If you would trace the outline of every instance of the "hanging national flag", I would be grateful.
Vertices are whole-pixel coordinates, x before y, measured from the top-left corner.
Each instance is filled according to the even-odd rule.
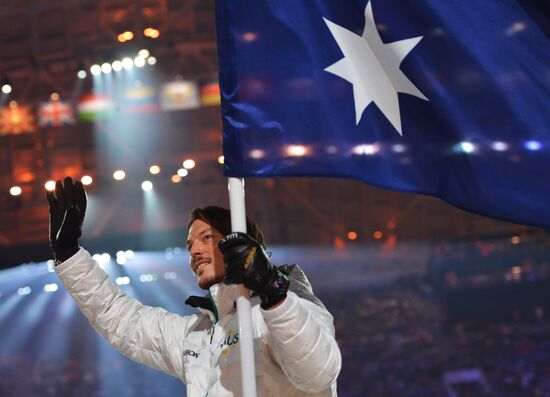
[[[220,89],[218,81],[214,81],[216,82],[211,82],[202,86],[201,86],[200,90],[201,102],[203,106],[219,106],[221,102]]]
[[[19,106],[14,100],[6,107],[0,109],[0,135],[30,133],[35,131],[35,121],[30,107],[26,106]]]
[[[105,96],[97,94],[88,94],[79,101],[77,106],[77,110],[79,117],[82,121],[93,121],[106,118],[114,114],[115,110],[115,106],[112,100]]]
[[[68,124],[74,124],[74,112],[72,107],[67,103],[60,100],[51,100],[51,101],[43,103],[39,105],[38,116],[39,121],[38,122],[39,126],[49,126],[56,127]]]
[[[438,196],[459,207],[490,216],[521,223],[550,227],[550,185],[543,176],[550,167],[550,46],[547,21],[536,2],[509,0],[457,1],[409,0],[359,0],[274,1],[217,0],[217,25],[224,134],[225,175],[234,177],[325,176],[352,178],[390,189]]]
[[[160,105],[161,109],[167,111],[194,109],[200,107],[200,102],[198,90],[196,82],[192,81],[177,80],[167,83],[162,87]]]
[[[139,83],[130,88],[125,91],[124,99],[121,107],[124,111],[137,113],[157,111],[159,107],[155,90],[152,86],[144,85]]]

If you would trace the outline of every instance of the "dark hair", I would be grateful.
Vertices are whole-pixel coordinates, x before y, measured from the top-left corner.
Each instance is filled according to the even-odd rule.
[[[231,227],[230,211],[226,208],[215,206],[208,206],[200,208],[196,208],[191,212],[189,221],[187,225],[189,229],[191,225],[195,220],[200,220],[208,224],[219,232],[224,236],[228,235],[232,232]],[[252,219],[247,216],[246,220],[247,234],[252,237],[265,248],[263,234],[260,228]]]

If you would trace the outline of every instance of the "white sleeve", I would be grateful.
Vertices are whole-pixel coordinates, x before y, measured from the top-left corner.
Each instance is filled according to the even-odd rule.
[[[293,292],[289,291],[285,301],[278,307],[268,310],[260,309],[269,332],[268,342],[274,357],[291,383],[297,388],[308,393],[316,393],[330,388],[335,383],[341,367],[341,353],[336,342],[332,316],[325,308],[315,304],[308,300],[301,298]]]
[[[185,381],[183,366],[182,346],[190,322],[190,318],[167,312],[163,309],[143,305],[138,301],[125,295],[120,288],[110,281],[107,274],[100,268],[87,251],[81,248],[73,257],[55,267],[56,272],[64,285],[92,326],[114,347],[129,358],[177,377]]]

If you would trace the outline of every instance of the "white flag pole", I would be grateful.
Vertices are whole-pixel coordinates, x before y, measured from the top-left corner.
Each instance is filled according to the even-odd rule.
[[[252,328],[251,313],[250,292],[241,283],[239,296],[237,299],[237,311],[239,324],[241,365],[241,378],[243,390],[243,397],[257,397],[255,363]],[[244,180],[239,178],[234,178],[230,177],[228,181],[229,197],[232,232],[246,232],[246,220],[245,199]]]

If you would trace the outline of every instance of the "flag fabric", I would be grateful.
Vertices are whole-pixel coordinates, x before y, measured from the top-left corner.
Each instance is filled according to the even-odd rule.
[[[115,113],[115,104],[111,99],[103,95],[91,93],[81,98],[77,106],[77,110],[80,120],[85,121],[93,121],[107,118]]]
[[[57,127],[68,124],[74,124],[74,112],[72,107],[67,103],[60,100],[50,100],[52,101],[45,102],[39,105],[38,113],[38,124],[43,127],[46,126]]]
[[[429,0],[351,0],[273,1],[217,0],[216,9],[226,176],[243,177],[311,176],[351,178],[389,189],[437,196],[463,209],[505,220],[550,228],[550,183],[545,175],[550,166],[550,49],[548,21],[532,0],[486,0],[477,2]]]
[[[9,106],[0,109],[0,135],[15,135],[23,133],[30,133],[35,132],[36,129],[34,117],[30,107],[26,106],[19,106],[16,102],[12,102]]]
[[[198,108],[200,105],[199,91],[198,90],[197,83],[193,81],[180,80],[176,80],[167,83],[163,86],[161,91],[160,108],[165,111],[170,111],[194,109]]]

